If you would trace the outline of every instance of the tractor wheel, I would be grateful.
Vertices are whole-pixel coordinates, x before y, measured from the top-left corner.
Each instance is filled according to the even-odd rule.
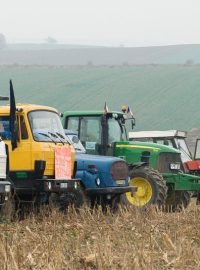
[[[188,207],[189,204],[191,200],[191,196],[190,192],[186,191],[174,191],[172,190],[169,192],[168,193],[165,206],[165,210],[168,212],[174,212],[178,211],[179,212]]]
[[[105,212],[109,211],[113,213],[115,213],[119,208],[120,203],[121,205],[121,195],[117,194],[116,194],[109,199],[106,198],[106,195],[98,196],[92,195],[94,196],[90,196],[90,207],[93,209],[98,209],[100,207],[104,213]]]
[[[113,213],[117,212],[118,208],[119,210],[120,200],[121,196],[119,195],[115,195],[111,200],[109,204],[108,205],[111,212]]]
[[[49,199],[49,203],[53,206],[57,207],[60,211],[65,212],[70,206],[74,207],[74,209],[78,210],[85,205],[85,206],[89,206],[89,201],[88,197],[85,193],[84,189],[81,187],[79,187],[76,191],[72,192],[59,194],[53,193],[50,195]]]
[[[121,202],[126,204],[127,205],[132,205],[137,207],[141,207],[145,208],[153,204],[158,206],[160,208],[165,205],[165,201],[167,196],[167,187],[162,175],[159,174],[159,172],[153,169],[146,166],[144,167],[145,166],[138,168],[134,168],[129,172],[130,180],[129,186],[135,186],[138,188],[137,192],[133,195],[129,192],[126,193],[122,195],[122,199]]]

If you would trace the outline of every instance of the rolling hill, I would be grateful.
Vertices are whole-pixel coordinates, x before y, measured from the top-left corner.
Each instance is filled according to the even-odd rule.
[[[95,67],[57,67],[5,66],[0,66],[0,95],[8,95],[9,91],[8,87],[10,78],[12,78],[16,95],[17,102],[35,103],[44,104],[56,107],[59,111],[70,110],[103,109],[105,100],[110,110],[120,110],[121,105],[127,104],[131,107],[135,115],[137,125],[135,130],[176,129],[189,130],[200,125],[200,108],[199,104],[200,96],[200,66],[196,65],[191,66],[179,65],[151,65],[147,66]]]
[[[69,66],[86,65],[93,65],[97,66],[104,65],[135,65],[158,64],[171,64],[200,63],[200,45],[182,45],[160,46],[127,48],[125,47],[102,47],[80,46],[61,44],[8,44],[6,49],[0,49],[0,65],[10,65],[14,64],[23,65],[65,65]]]

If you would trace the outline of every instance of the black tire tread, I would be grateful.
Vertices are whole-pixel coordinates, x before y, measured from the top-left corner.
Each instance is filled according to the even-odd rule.
[[[147,166],[142,166],[142,167],[130,169],[129,174],[130,178],[133,178],[137,176],[138,175],[144,174],[144,177],[147,179],[151,178],[151,180],[155,182],[157,187],[157,196],[151,199],[144,207],[147,207],[153,204],[158,206],[158,208],[161,208],[165,206],[165,201],[167,197],[167,188],[166,183],[161,174],[156,170]],[[124,199],[125,196],[123,196],[123,200],[122,204],[125,200]]]
[[[168,195],[166,201],[166,205],[165,207],[166,211],[170,212],[174,212],[178,211],[178,212],[182,211],[182,210],[187,208],[190,203],[191,199],[191,195],[189,191],[171,191]]]

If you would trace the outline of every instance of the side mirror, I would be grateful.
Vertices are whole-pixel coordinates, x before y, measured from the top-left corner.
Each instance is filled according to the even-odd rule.
[[[9,97],[0,96],[0,100],[2,101],[6,101],[9,100]]]
[[[135,119],[134,117],[131,121],[131,123],[132,131],[134,129],[136,122],[135,124]]]

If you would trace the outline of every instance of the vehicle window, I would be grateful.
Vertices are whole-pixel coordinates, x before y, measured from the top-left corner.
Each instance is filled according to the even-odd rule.
[[[39,110],[37,111],[29,112],[28,117],[30,124],[30,125],[34,140],[39,141],[51,141],[55,140],[60,141],[59,138],[52,137],[50,134],[51,133],[55,134],[58,133],[65,137],[64,131],[59,117],[57,113],[49,111]]]
[[[70,117],[68,118],[67,129],[72,130],[78,132],[79,122],[79,117]]]
[[[200,159],[200,141],[198,138],[196,142],[195,156],[194,158],[196,159]]]
[[[110,144],[116,141],[121,141],[121,129],[119,123],[115,119],[111,118],[112,119],[108,119],[108,129],[109,127],[108,131],[109,135],[108,136],[108,143]]]
[[[80,118],[80,132],[79,136],[81,141],[87,150],[95,150],[96,144],[100,144],[101,142],[101,128],[100,117],[93,117],[87,116],[89,117],[84,117]]]
[[[138,141],[145,142],[149,142],[153,143],[154,142],[152,138],[131,138],[128,140],[133,141]]]
[[[156,139],[156,143],[165,145],[173,148],[174,147],[171,140],[169,139]]]
[[[28,134],[26,126],[24,117],[22,116],[20,116],[20,120],[21,134],[21,139],[28,139]]]
[[[132,131],[133,131],[132,123],[132,119],[127,119],[125,122],[125,126],[127,134]]]
[[[178,149],[180,150],[181,154],[182,161],[184,162],[188,161],[192,159],[191,154],[186,144],[185,140],[180,138],[176,138],[175,141]]]
[[[68,134],[66,131],[65,135],[66,134],[67,139],[74,148],[77,153],[84,153],[87,151],[85,151],[84,147],[81,142],[77,136],[73,134]]]
[[[9,127],[9,116],[1,116],[0,119],[0,135],[3,140],[11,140],[11,133]]]

